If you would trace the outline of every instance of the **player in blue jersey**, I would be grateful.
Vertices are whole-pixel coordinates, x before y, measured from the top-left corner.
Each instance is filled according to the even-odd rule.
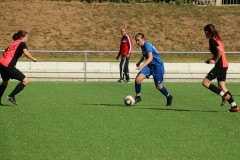
[[[172,104],[173,96],[169,94],[166,88],[162,85],[164,74],[164,65],[161,58],[158,53],[154,46],[150,43],[149,42],[144,40],[144,34],[140,33],[138,33],[135,37],[135,38],[137,45],[141,46],[142,51],[142,55],[143,55],[141,59],[136,65],[137,65],[137,69],[140,70],[140,71],[135,79],[135,89],[136,93],[135,102],[136,103],[141,101],[141,96],[140,98],[141,92],[141,83],[143,79],[148,78],[152,75],[153,76],[156,88],[166,97],[167,101],[166,107],[167,106],[171,106]],[[141,64],[145,57],[146,61],[141,65],[140,64]]]

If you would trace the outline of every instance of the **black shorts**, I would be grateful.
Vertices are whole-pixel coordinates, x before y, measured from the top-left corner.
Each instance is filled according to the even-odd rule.
[[[6,67],[1,64],[0,65],[0,70],[1,76],[3,81],[7,81],[11,79],[9,78],[18,80],[20,81],[24,81],[23,80],[26,76],[20,71],[17,69],[15,68],[17,67]]]
[[[226,79],[227,72],[228,68],[223,68],[215,67],[207,74],[206,78],[210,80],[211,81],[216,78],[217,78],[218,83],[220,81],[225,81]]]

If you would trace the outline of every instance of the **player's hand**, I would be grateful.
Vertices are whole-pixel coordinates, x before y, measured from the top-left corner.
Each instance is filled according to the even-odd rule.
[[[137,70],[141,70],[143,67],[142,66],[138,66],[137,69]]]
[[[37,62],[37,59],[35,58],[31,59],[35,62]]]
[[[217,61],[210,59],[212,60],[209,60],[210,65],[211,64],[215,64],[216,62]]]
[[[206,60],[205,63],[209,64],[210,63],[209,60]]]
[[[116,59],[117,61],[119,58],[119,56],[117,56]]]

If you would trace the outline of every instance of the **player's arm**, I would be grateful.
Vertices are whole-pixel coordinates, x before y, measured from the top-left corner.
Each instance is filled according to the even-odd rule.
[[[143,55],[138,63],[136,63],[136,67],[139,67],[142,62],[143,62],[144,58],[144,57]]]
[[[216,55],[215,59],[210,59],[209,62],[210,64],[214,64],[217,63],[220,58],[222,54],[222,50],[220,46],[218,46],[216,47],[217,53],[217,57]]]
[[[123,44],[120,44],[120,48],[118,53],[116,57],[116,60],[118,60],[121,54],[121,45]],[[122,43],[122,42],[121,41],[121,43]]]
[[[38,60],[32,56],[27,49],[23,49],[23,54],[27,57],[35,62]]]
[[[128,59],[131,55],[132,49],[132,44],[131,39],[128,35],[127,38],[128,42],[127,40],[128,44],[128,52],[127,57]]]
[[[116,57],[116,60],[118,60],[120,56],[120,51]]]
[[[136,68],[139,70],[140,70],[146,66],[153,60],[153,56],[152,52],[148,52],[148,58],[143,65],[142,65]]]
[[[217,53],[213,58],[208,60],[208,62],[209,64],[213,64],[217,63],[220,58],[222,54],[222,50],[218,43],[216,41],[212,39],[210,39],[209,42],[210,46],[214,47],[215,48],[216,48]]]

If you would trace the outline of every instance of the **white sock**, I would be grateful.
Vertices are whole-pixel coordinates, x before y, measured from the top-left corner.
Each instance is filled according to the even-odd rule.
[[[232,107],[236,106],[236,104],[237,103],[233,102],[231,104]]]
[[[222,96],[225,94],[222,90],[219,95]]]

